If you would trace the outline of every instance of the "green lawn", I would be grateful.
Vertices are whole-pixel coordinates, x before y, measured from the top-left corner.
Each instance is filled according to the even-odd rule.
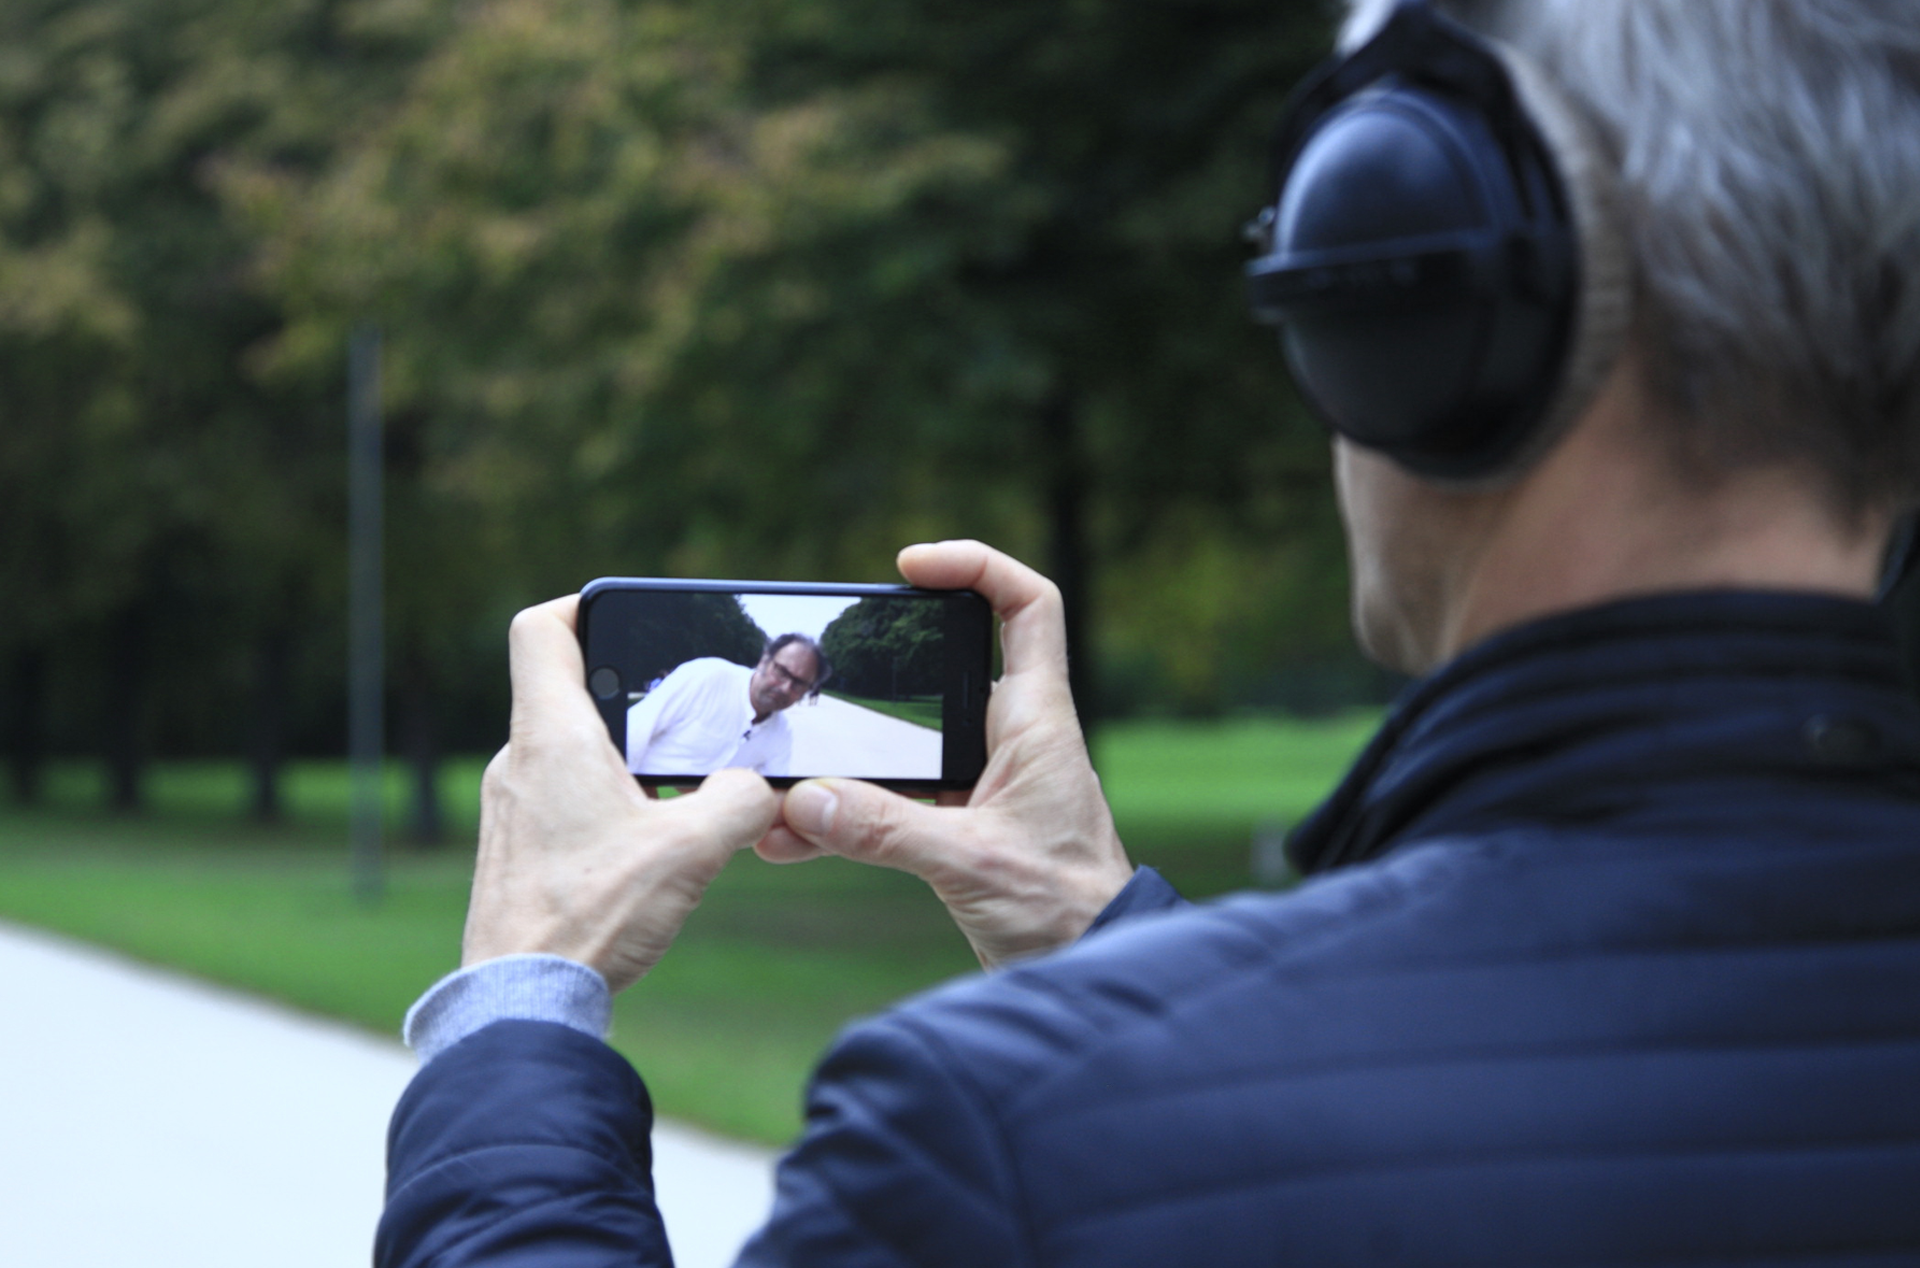
[[[480,761],[468,759],[449,769],[445,788],[461,845],[427,853],[393,847],[384,901],[367,908],[350,898],[344,840],[347,780],[339,765],[296,766],[288,785],[291,825],[267,830],[234,820],[245,789],[240,771],[225,764],[174,764],[155,772],[148,815],[133,821],[103,816],[94,774],[80,767],[56,769],[43,810],[0,809],[0,915],[54,929],[393,1034],[411,999],[456,962],[468,880]],[[777,1143],[797,1130],[800,1086],[818,1052],[845,1021],[973,967],[971,955],[934,900],[912,878],[831,860],[780,869],[743,855],[721,876],[666,961],[617,1003],[614,1041],[646,1075],[661,1110],[736,1135]],[[1145,724],[1111,727],[1101,738],[1098,762],[1122,832],[1136,861],[1153,863],[1194,897],[1246,885],[1249,836],[1260,821],[1291,822],[1313,804],[1371,729],[1371,716],[1312,723],[1253,721],[1217,725]],[[396,771],[388,789],[399,822],[402,783]]]

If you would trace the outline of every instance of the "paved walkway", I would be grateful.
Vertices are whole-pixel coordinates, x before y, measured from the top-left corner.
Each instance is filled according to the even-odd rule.
[[[870,709],[824,695],[789,708],[786,713],[794,737],[789,769],[796,773],[826,773],[874,779],[939,779],[942,769],[942,732],[937,729],[921,726]]]
[[[0,1256],[24,1268],[88,1268],[137,1264],[144,1268],[336,1268],[367,1263],[381,1198],[385,1120],[416,1064],[402,1045],[38,932],[0,923]],[[655,1131],[657,1193],[681,1268],[720,1268],[764,1215],[771,1197],[771,1153],[666,1124]]]

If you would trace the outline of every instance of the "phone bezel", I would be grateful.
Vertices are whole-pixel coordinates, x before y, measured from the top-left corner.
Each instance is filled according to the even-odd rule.
[[[582,653],[584,674],[590,676],[597,667],[588,642],[598,600],[611,593],[640,591],[698,593],[751,593],[797,595],[909,596],[960,604],[948,613],[948,676],[942,715],[942,776],[936,780],[869,779],[865,781],[904,792],[921,793],[970,789],[977,781],[986,762],[985,721],[991,686],[994,617],[988,600],[973,590],[937,590],[898,584],[760,581],[639,577],[601,577],[581,589],[577,634]],[[625,761],[625,749],[616,739],[612,711],[618,709],[620,729],[625,726],[625,694],[613,701],[601,701],[589,692],[613,742]],[[697,786],[704,774],[658,775],[633,775],[644,788]],[[770,785],[784,789],[808,777],[865,778],[824,772],[819,776],[768,776]]]

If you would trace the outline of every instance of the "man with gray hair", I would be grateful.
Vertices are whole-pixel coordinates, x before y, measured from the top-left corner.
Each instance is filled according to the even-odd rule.
[[[667,1262],[648,1174],[649,1107],[636,1074],[597,1038],[608,1000],[661,957],[707,880],[741,847],[787,862],[829,853],[916,872],[938,893],[990,972],[850,1028],[823,1063],[750,1264],[1920,1264],[1920,710],[1904,691],[1876,591],[1892,524],[1920,492],[1920,13],[1909,0],[1358,0],[1334,60],[1303,87],[1276,141],[1277,198],[1254,224],[1250,293],[1332,441],[1360,641],[1380,660],[1420,675],[1340,787],[1289,843],[1304,884],[1195,909],[1126,858],[1073,719],[1057,590],[977,542],[909,547],[899,564],[916,585],[978,588],[1004,618],[1005,675],[993,694],[990,766],[965,806],[927,806],[851,780],[803,781],[780,801],[753,775],[720,771],[695,794],[658,804],[635,795],[585,693],[568,599],[524,612],[513,627],[513,738],[490,772],[463,968],[415,1007],[408,1035],[427,1063],[396,1111],[381,1264]]]

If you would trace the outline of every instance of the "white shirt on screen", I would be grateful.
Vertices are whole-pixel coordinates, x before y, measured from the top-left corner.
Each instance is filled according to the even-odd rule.
[[[703,775],[729,766],[751,769],[765,775],[788,775],[793,735],[783,712],[775,712],[755,725],[748,687],[753,670],[718,657],[704,657],[684,662],[630,709],[627,718],[627,766],[631,773],[661,775]]]

